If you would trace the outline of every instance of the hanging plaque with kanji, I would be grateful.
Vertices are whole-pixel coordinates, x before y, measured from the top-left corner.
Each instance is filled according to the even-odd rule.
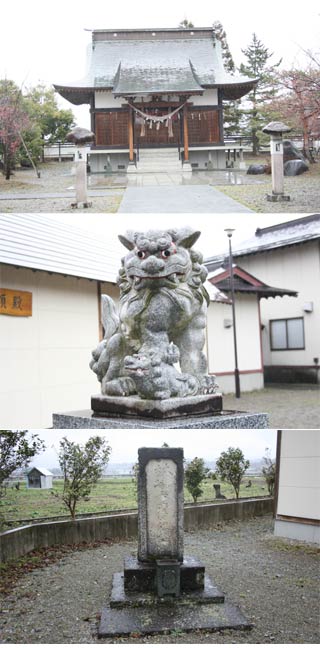
[[[15,316],[25,317],[32,316],[32,293],[30,292],[12,289],[0,288],[0,314],[6,315]]]

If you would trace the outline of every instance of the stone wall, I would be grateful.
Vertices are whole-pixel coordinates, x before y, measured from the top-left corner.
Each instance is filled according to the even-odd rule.
[[[106,539],[121,540],[137,537],[137,513],[124,513],[97,517],[80,518],[74,521],[51,522],[29,525],[8,531],[0,534],[0,562],[6,562],[26,554],[36,548],[47,547],[55,545],[97,541]],[[185,527],[186,531],[204,528],[209,528],[217,523],[225,520],[236,519],[243,520],[250,517],[264,515],[273,512],[273,497],[268,497],[226,501],[208,504],[186,505],[184,513]]]

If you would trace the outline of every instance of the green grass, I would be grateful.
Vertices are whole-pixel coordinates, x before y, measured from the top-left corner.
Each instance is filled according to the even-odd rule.
[[[57,495],[61,495],[63,488],[63,481],[58,479],[53,481],[54,485],[52,490],[29,489],[21,482],[19,491],[9,486],[1,502],[0,512],[6,520],[15,520],[36,519],[46,517],[52,517],[69,514]],[[113,477],[100,480],[87,499],[79,501],[77,508],[77,514],[92,513],[122,509],[137,508],[136,488],[132,477]],[[250,478],[246,477],[243,482],[240,492],[240,497],[248,497],[268,494],[263,477],[250,477],[252,484],[252,488],[245,488]],[[214,499],[213,483],[218,483],[208,479],[202,484],[203,494],[198,501],[210,501]],[[234,491],[230,485],[221,483],[221,492],[228,498],[234,498]],[[192,502],[191,495],[185,490],[185,503]]]

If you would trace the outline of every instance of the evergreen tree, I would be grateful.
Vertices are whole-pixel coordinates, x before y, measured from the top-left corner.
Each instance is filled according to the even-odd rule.
[[[240,104],[240,100],[233,100],[223,101],[224,130],[224,134],[227,136],[237,134],[239,130],[239,123],[241,115],[239,108]],[[227,39],[227,35],[221,22],[217,20],[212,25],[216,39],[220,41],[224,68],[226,72],[233,75],[236,71],[236,67],[231,53]]]
[[[221,22],[217,20],[213,23],[212,27],[216,38],[220,41],[221,45],[223,62],[225,70],[230,73],[234,73],[236,69],[235,65],[228,43],[227,39],[227,35],[225,31]]]
[[[259,82],[254,87],[247,97],[246,102],[249,105],[242,110],[244,126],[247,130],[247,134],[252,138],[253,153],[256,155],[259,151],[259,147],[263,139],[262,128],[265,124],[264,117],[260,109],[275,96],[277,88],[276,71],[281,62],[281,58],[277,63],[270,66],[269,62],[273,54],[257,37],[255,32],[252,37],[252,41],[248,47],[242,50],[247,59],[246,63],[241,64],[240,69],[240,73],[250,78],[258,78]]]
[[[76,507],[79,500],[89,495],[92,489],[101,477],[108,462],[111,449],[105,438],[97,435],[89,438],[87,442],[83,445],[72,442],[65,437],[60,441],[59,462],[64,481],[63,493],[61,497],[64,504],[69,510],[72,519],[75,519]]]
[[[198,498],[202,495],[203,491],[201,487],[202,482],[204,481],[210,472],[209,468],[205,467],[204,460],[201,458],[196,457],[186,465],[184,473],[186,487],[192,497],[194,502],[196,503]]]
[[[180,22],[178,26],[180,28],[186,29],[190,29],[194,28],[194,24],[186,18]]]
[[[239,499],[240,487],[244,475],[250,464],[249,460],[246,460],[240,448],[229,447],[227,451],[222,452],[216,463],[216,473],[223,481],[231,484],[235,491],[236,498]]]

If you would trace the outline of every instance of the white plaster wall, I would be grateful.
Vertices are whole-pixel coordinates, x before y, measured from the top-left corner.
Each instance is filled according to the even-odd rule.
[[[208,89],[204,91],[203,95],[196,95],[192,96],[192,103],[196,106],[200,105],[201,106],[214,106],[218,105],[218,93],[217,89]]]
[[[125,99],[120,97],[121,98],[115,98],[112,94],[111,90],[109,91],[103,91],[95,92],[95,109],[111,108],[115,108],[120,107],[125,103],[127,103]]]
[[[313,365],[313,357],[320,357],[320,254],[318,242],[311,242],[306,244],[242,258],[238,260],[242,267],[268,284],[276,287],[292,289],[298,291],[298,297],[279,297],[261,300],[261,319],[266,328],[264,335],[265,345],[268,349],[268,354],[265,358],[265,364],[278,365]],[[306,348],[302,350],[278,351],[271,351],[269,340],[269,320],[274,319],[289,318],[294,317],[304,317],[305,340]],[[313,302],[313,313],[304,312],[303,306],[307,302]]]
[[[258,306],[256,296],[236,295],[236,303],[235,307],[238,356],[239,371],[249,371],[261,369],[260,335]],[[211,373],[232,372],[234,369],[234,354],[233,327],[227,328],[224,327],[224,320],[232,320],[232,310],[231,305],[219,303],[211,302],[208,311],[207,334],[207,351],[209,370]]]
[[[95,109],[112,108],[120,107],[124,104],[127,103],[126,99],[120,97],[115,99],[111,90],[107,91],[95,91]],[[218,103],[218,93],[217,89],[209,89],[204,91],[203,95],[196,95],[192,96],[191,100],[194,105],[202,105],[216,106]],[[179,101],[179,96],[171,96],[170,99],[174,101]],[[146,102],[150,101],[151,97],[152,96],[146,96],[142,98]],[[165,100],[168,95],[164,95]]]
[[[294,517],[318,520],[320,511],[320,430],[283,430],[282,435],[279,482],[279,492],[277,514]]]
[[[1,425],[8,428],[21,427],[29,428],[48,427],[52,424],[52,412],[90,408],[90,396],[99,391],[99,384],[89,367],[92,349],[96,346],[99,340],[97,282],[22,269],[17,269],[3,264],[0,268],[0,287],[31,291],[33,296],[33,313],[31,317],[12,317],[0,314],[0,343],[1,355],[0,378],[0,399]]]

